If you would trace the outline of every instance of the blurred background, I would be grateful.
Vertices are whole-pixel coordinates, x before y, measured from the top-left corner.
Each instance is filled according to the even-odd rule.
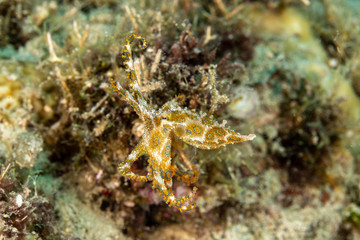
[[[0,239],[284,239],[360,239],[360,24],[360,0],[177,0],[171,1],[131,0],[0,0]],[[184,96],[184,106],[197,112],[208,112],[211,104],[211,92],[202,77],[203,71],[216,64],[216,88],[230,100],[219,107],[213,116],[220,122],[226,119],[228,127],[242,134],[257,134],[255,140],[210,151],[184,146],[182,152],[200,171],[199,180],[193,185],[199,189],[196,195],[197,207],[193,213],[182,213],[166,204],[152,188],[152,184],[133,181],[121,176],[117,169],[143,136],[145,126],[129,105],[111,90],[108,78],[115,78],[127,86],[125,70],[121,56],[124,38],[133,32],[141,34],[148,41],[148,48],[143,51],[134,46],[133,54],[139,70],[138,78],[144,95],[152,108],[157,109],[180,93]],[[173,188],[177,196],[187,195],[193,187],[176,182]],[[145,174],[147,159],[140,159],[133,164],[133,170]],[[178,151],[172,161],[183,168]]]

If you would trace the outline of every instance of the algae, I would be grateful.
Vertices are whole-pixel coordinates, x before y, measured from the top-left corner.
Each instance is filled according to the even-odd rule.
[[[360,109],[359,47],[360,37],[358,8],[359,0],[341,0],[191,1],[187,0],[167,1],[128,1],[106,0],[76,1],[2,0],[0,7],[0,238],[9,239],[284,239],[359,239]],[[176,95],[183,94],[186,108],[205,112],[210,109],[211,92],[206,86],[201,70],[216,64],[216,81],[220,94],[228,96],[230,103],[224,103],[215,114],[217,119],[226,120],[231,128],[242,133],[253,132],[258,136],[251,144],[230,147],[210,153],[189,147],[183,148],[183,153],[201,170],[198,182],[197,209],[193,214],[181,214],[166,205],[148,185],[127,180],[117,172],[118,162],[123,161],[141,138],[144,126],[130,107],[109,88],[108,78],[117,78],[126,86],[124,66],[121,58],[123,38],[132,32],[141,33],[150,44],[145,53],[133,49],[143,93],[154,108],[162,105]],[[186,191],[187,186],[175,183],[175,192],[180,195]],[[135,170],[141,172],[146,166],[145,160],[136,162]],[[178,152],[173,161],[180,161]]]

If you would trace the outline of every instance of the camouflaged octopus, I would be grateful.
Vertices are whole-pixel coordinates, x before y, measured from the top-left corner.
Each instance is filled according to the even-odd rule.
[[[110,79],[112,89],[124,98],[133,108],[137,114],[145,124],[145,132],[141,140],[133,150],[124,163],[120,163],[119,169],[123,176],[139,181],[152,181],[152,186],[159,194],[164,196],[166,203],[177,208],[181,211],[193,211],[196,205],[194,198],[197,189],[195,186],[189,196],[175,197],[172,188],[174,177],[185,182],[189,185],[197,180],[199,174],[199,170],[192,166],[193,175],[179,171],[175,165],[171,161],[174,149],[178,149],[178,145],[179,140],[201,149],[215,149],[230,144],[251,140],[255,138],[255,134],[241,135],[224,127],[225,123],[219,124],[213,120],[212,116],[201,114],[182,108],[175,99],[167,103],[159,110],[152,109],[145,100],[140,90],[141,90],[136,77],[132,55],[131,45],[134,40],[138,39],[140,48],[145,49],[147,45],[146,39],[134,33],[125,38],[126,43],[123,46],[123,55],[130,91],[125,90],[117,81]],[[131,170],[131,166],[141,155],[149,155],[148,164],[146,176],[136,174]]]

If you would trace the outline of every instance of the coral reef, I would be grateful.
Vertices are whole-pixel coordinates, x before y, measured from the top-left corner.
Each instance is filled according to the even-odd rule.
[[[139,47],[143,49],[146,47],[146,40],[140,36],[133,33],[126,39],[126,44],[124,44],[123,54],[129,83],[130,92],[121,87],[120,83],[110,79],[111,83],[111,87],[129,103],[145,124],[145,129],[143,137],[129,156],[125,163],[120,165],[120,170],[123,175],[129,178],[139,181],[152,181],[153,188],[158,191],[160,196],[163,195],[169,206],[174,206],[181,211],[193,211],[196,205],[193,199],[195,195],[197,188],[193,187],[193,192],[188,196],[176,198],[172,190],[172,178],[174,177],[185,182],[189,185],[197,180],[199,172],[185,157],[184,161],[193,172],[193,176],[179,171],[176,165],[171,164],[171,159],[175,149],[181,152],[181,145],[176,142],[176,137],[181,140],[190,145],[202,149],[214,149],[231,144],[252,140],[255,138],[255,134],[245,135],[239,134],[225,128],[225,123],[219,124],[213,120],[212,114],[216,109],[216,104],[226,97],[220,95],[215,87],[215,66],[210,66],[209,75],[204,77],[209,84],[212,91],[212,104],[208,114],[200,114],[180,107],[181,95],[172,101],[165,103],[163,107],[157,111],[149,107],[142,94],[138,82],[142,80],[137,78],[135,71],[131,45],[135,38],[140,40]],[[145,154],[149,155],[148,164],[149,162],[147,176],[141,176],[131,171],[131,165],[140,157]],[[183,204],[185,201],[188,205]]]
[[[64,0],[1,0],[0,8],[0,238],[11,239],[287,239],[356,239],[360,237],[359,217],[360,133],[359,14],[360,2],[356,0],[251,0],[176,1]],[[186,127],[179,122],[172,135],[162,139],[171,139],[171,166],[171,186],[166,186],[167,195],[171,190],[176,197],[190,195],[194,198],[179,205],[187,207],[196,200],[197,207],[190,213],[184,214],[166,204],[151,184],[131,180],[119,172],[119,164],[142,178],[155,176],[149,153],[130,163],[123,162],[149,131],[150,122],[144,116],[155,116],[161,124],[172,123],[167,119],[183,116],[172,107],[203,121],[207,112],[220,122],[226,120],[228,126],[236,132],[257,134],[251,144],[235,144],[209,151],[186,134]],[[141,33],[149,43],[145,50],[128,47],[124,53],[121,43],[132,32]],[[114,79],[121,91],[134,99],[132,106],[147,106],[147,111],[135,110],[113,91],[108,79]],[[127,93],[127,77],[137,78],[138,88]],[[193,196],[187,183],[196,180],[197,191]],[[150,145],[155,136],[149,136]],[[162,167],[165,176],[168,167]]]

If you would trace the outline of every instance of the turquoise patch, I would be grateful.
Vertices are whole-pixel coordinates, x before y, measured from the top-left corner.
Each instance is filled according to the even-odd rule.
[[[217,130],[216,128],[216,133],[221,136],[225,135],[225,131],[223,129],[219,128]]]
[[[211,126],[213,123],[213,121],[207,118],[206,118],[201,122],[204,124],[208,126]]]
[[[159,184],[156,184],[155,189],[159,191],[161,190],[161,188]]]
[[[166,145],[165,152],[164,152],[166,156],[167,154],[167,157],[170,153],[171,148],[169,144],[167,147]]]
[[[194,126],[193,129],[195,133],[200,134],[202,132],[200,127],[196,126]]]
[[[158,137],[154,137],[153,140],[153,144],[155,147],[158,146],[159,142],[159,138]]]
[[[172,176],[171,177],[171,172],[169,169],[167,172],[166,170],[165,177],[167,180],[170,180]]]
[[[179,123],[183,123],[184,122],[184,118],[182,117],[181,117],[177,119],[178,124]]]
[[[139,154],[136,156],[138,157],[142,156],[146,154],[147,154],[146,150],[143,151]]]
[[[127,36],[129,37],[129,42],[132,43],[134,39],[134,36],[132,35]]]
[[[136,81],[136,75],[134,70],[132,70],[129,72],[130,80],[134,81],[135,79]],[[133,75],[134,78],[132,78]]]
[[[126,60],[124,61],[129,61],[130,60],[130,56],[129,52],[126,51],[125,53],[124,51],[122,57]]]

